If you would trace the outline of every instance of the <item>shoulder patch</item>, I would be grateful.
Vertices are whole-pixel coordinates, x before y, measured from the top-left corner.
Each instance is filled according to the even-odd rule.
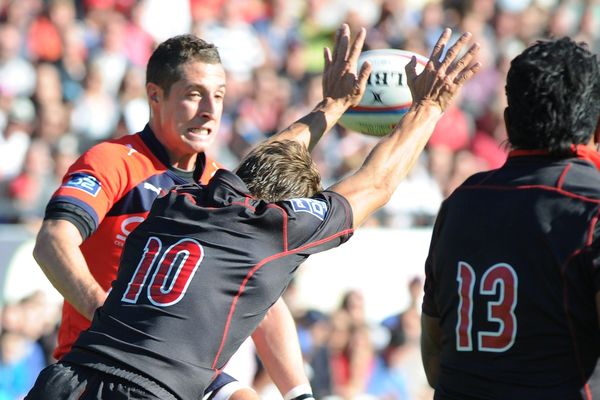
[[[101,183],[93,176],[88,174],[82,173],[75,173],[70,176],[68,181],[61,186],[76,189],[83,191],[95,197],[96,197],[101,189]]]
[[[322,221],[326,216],[328,211],[328,207],[327,203],[323,201],[310,198],[297,198],[289,200],[292,206],[292,209],[297,212],[305,212],[310,213]]]

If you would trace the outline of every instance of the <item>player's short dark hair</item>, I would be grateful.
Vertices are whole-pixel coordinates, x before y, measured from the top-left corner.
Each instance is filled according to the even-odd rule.
[[[593,134],[600,115],[600,76],[598,60],[587,48],[584,43],[577,43],[567,37],[559,39],[539,41],[526,49],[512,61],[507,77],[506,92],[508,103],[505,116],[509,143],[516,149],[544,149],[553,154],[568,154],[571,144],[587,143]]]
[[[271,202],[300,197],[310,197],[321,190],[321,177],[306,147],[294,141],[284,140],[259,144],[245,157],[237,168],[236,173],[246,184],[252,195],[257,198]]]
[[[182,73],[181,66],[190,62],[200,62],[210,64],[220,64],[221,61],[219,53],[215,45],[207,42],[200,38],[192,34],[185,34],[172,37],[158,45],[152,54],[148,62],[146,72],[146,83],[153,83],[159,86],[167,97],[173,83],[181,79]]]

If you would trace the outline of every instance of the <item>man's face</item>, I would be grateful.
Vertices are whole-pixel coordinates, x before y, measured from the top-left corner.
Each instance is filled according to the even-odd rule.
[[[156,136],[167,149],[172,161],[177,161],[207,150],[214,141],[219,129],[223,108],[226,76],[222,64],[208,64],[200,62],[191,62],[181,66],[182,77],[172,85],[168,97],[159,89],[155,99],[150,96],[153,103],[153,127]]]

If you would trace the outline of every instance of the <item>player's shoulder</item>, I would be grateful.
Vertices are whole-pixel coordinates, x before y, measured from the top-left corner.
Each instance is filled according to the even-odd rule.
[[[489,170],[477,172],[468,177],[459,187],[459,188],[471,186],[479,185],[487,181],[490,177],[496,173],[497,169],[492,169],[494,170]]]
[[[149,161],[152,156],[147,147],[141,139],[140,134],[132,134],[115,139],[104,141],[93,146],[84,152],[76,163],[83,165],[93,165],[99,168],[116,168],[120,165]]]
[[[134,153],[146,153],[148,149],[144,145],[139,134],[131,134],[133,135],[128,135],[115,139],[103,141],[93,146],[86,151],[85,151],[83,155],[89,157],[106,157],[108,154],[112,158],[124,158]]]
[[[587,161],[578,159],[573,159],[565,169],[564,177],[561,184],[561,189],[567,192],[580,196],[600,201],[600,171],[598,168]]]

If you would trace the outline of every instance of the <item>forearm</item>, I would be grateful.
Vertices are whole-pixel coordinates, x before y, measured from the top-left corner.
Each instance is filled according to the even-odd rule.
[[[81,237],[75,227],[67,221],[58,220],[45,221],[38,235],[33,254],[37,262],[53,286],[62,294],[66,301],[70,303],[86,318],[91,319],[96,308],[103,304],[107,293],[99,285],[89,271],[87,264],[79,248]]]
[[[421,353],[423,365],[428,382],[432,388],[436,388],[438,380],[440,365],[441,343],[441,331],[439,325],[439,319],[430,317],[425,314],[422,314],[421,321],[422,325],[421,346]]]
[[[423,103],[412,107],[389,135],[381,139],[371,152],[359,170],[354,174],[330,188],[346,197],[352,206],[354,218],[354,226],[358,227],[374,211],[386,203],[402,179],[410,172],[430,137],[442,113],[439,107],[431,103]]]
[[[332,128],[347,109],[349,107],[341,100],[336,100],[329,98],[325,98],[309,113],[293,123],[291,125],[270,138],[269,140],[292,140],[304,144],[311,151],[324,134]]]
[[[378,143],[366,159],[362,168],[370,173],[382,187],[389,188],[393,191],[400,182],[411,170],[429,139],[442,113],[438,106],[428,103],[423,104],[412,107],[390,134]]]
[[[309,383],[304,370],[304,364],[300,348],[295,324],[292,315],[282,299],[279,299],[273,306],[252,336],[259,356],[271,378],[281,393],[285,394],[295,387]]]

